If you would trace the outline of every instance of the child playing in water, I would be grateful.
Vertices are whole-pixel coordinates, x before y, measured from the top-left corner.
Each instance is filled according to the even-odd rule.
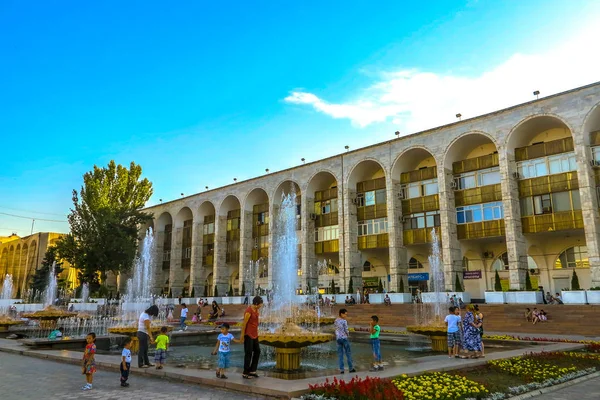
[[[95,360],[96,346],[95,344],[96,336],[94,332],[89,332],[86,338],[87,345],[86,345],[83,357],[82,374],[86,375],[86,385],[82,387],[82,390],[91,390],[93,382],[93,375],[96,371]]]
[[[228,323],[224,323],[220,326],[221,330],[221,334],[218,336],[216,345],[214,350],[211,354],[216,355],[218,350],[219,357],[218,362],[218,367],[216,371],[217,378],[228,379],[228,378],[225,374],[226,369],[230,366],[230,346],[232,341],[240,344],[240,340],[234,339],[234,337],[229,331],[230,327]]]

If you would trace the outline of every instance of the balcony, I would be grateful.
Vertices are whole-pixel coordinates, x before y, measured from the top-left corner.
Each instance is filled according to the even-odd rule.
[[[320,227],[330,226],[334,225],[338,225],[338,215],[337,211],[332,213],[324,214],[317,215],[317,217],[315,221],[315,225],[317,228]]]
[[[316,191],[315,193],[315,197],[314,201],[317,202],[329,200],[335,198],[337,198],[338,192],[337,186],[333,188],[321,191]]]
[[[505,236],[505,222],[502,218],[501,220],[483,221],[457,225],[457,235],[459,240],[466,239],[477,239],[489,237]]]
[[[561,230],[580,229],[584,229],[584,223],[581,210],[575,210],[571,211],[567,211],[522,217],[522,229],[523,233],[532,233],[549,232]]]
[[[368,220],[387,217],[387,204],[376,204],[371,206],[359,207],[357,209],[357,220],[359,221]]]
[[[406,215],[421,212],[434,211],[439,209],[439,194],[429,195],[430,196],[419,197],[408,199],[402,201],[402,213]]]
[[[360,182],[357,183],[357,192],[359,193],[363,193],[368,191],[372,191],[381,189],[385,189],[386,187],[385,177],[381,177],[383,178],[379,178],[366,181]]]
[[[240,257],[239,255],[239,251],[231,253],[226,253],[226,263],[235,263],[239,262]]]
[[[263,248],[261,249],[253,249],[252,252],[252,260],[255,261],[259,259],[260,258],[267,258],[269,254],[269,249],[267,248]]]
[[[340,252],[339,251],[339,239],[335,239],[333,240],[323,241],[319,242],[315,242],[315,254],[334,253]]]
[[[454,191],[455,198],[455,207],[499,201],[503,200],[502,199],[501,184],[496,184],[494,185],[488,185],[469,189]]]
[[[535,144],[528,146],[515,149],[515,158],[516,162],[543,157],[551,155],[574,151],[573,141],[572,137],[568,137],[552,141]]]
[[[213,266],[214,256],[213,254],[207,254],[202,256],[202,265],[205,266]]]
[[[269,228],[268,224],[264,224],[260,225],[254,225],[252,229],[252,237],[255,238],[261,236],[267,236],[269,233]]]
[[[214,234],[205,234],[207,235],[203,235],[203,245],[209,245],[214,244]]]
[[[388,236],[387,232],[382,234],[361,236],[358,237],[358,250],[381,248],[388,248],[389,246]]]
[[[526,179],[519,181],[519,197],[529,197],[537,195],[574,190],[579,188],[577,172],[567,172],[563,173],[538,177],[536,178]]]
[[[431,234],[432,228],[418,228],[420,229],[403,230],[403,241],[404,245],[410,245],[419,244],[432,243],[433,242]],[[435,228],[438,238],[440,235],[440,227]]]
[[[407,172],[401,174],[401,184],[406,184],[421,181],[433,179],[437,178],[437,166],[432,167],[424,168],[413,171]]]
[[[226,238],[226,240],[227,242],[239,240],[240,238],[240,230],[238,229],[233,229],[235,230],[231,230],[227,231]]]
[[[487,155],[464,160],[458,161],[453,163],[453,174],[459,174],[482,169],[491,168],[499,165],[499,160],[498,153],[494,153]]]

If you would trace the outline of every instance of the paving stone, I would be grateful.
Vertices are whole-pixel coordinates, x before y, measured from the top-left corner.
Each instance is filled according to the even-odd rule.
[[[204,386],[179,383],[152,377],[130,375],[130,388],[121,388],[119,382],[119,373],[100,370],[94,377],[94,389],[90,391],[82,391],[81,387],[85,384],[85,377],[81,375],[79,366],[41,359],[0,352],[0,399],[5,400],[49,399],[73,400],[80,399],[115,400],[169,399],[180,400],[206,399],[211,400],[223,399],[240,400],[265,399],[265,397],[217,389]]]
[[[531,398],[537,400],[596,400],[600,399],[600,376],[574,385],[572,385],[556,391],[539,395]]]

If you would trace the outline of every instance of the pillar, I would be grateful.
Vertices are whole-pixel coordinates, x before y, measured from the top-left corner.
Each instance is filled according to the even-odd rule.
[[[314,197],[309,197],[305,193],[301,199],[301,234],[300,238],[301,243],[302,263],[302,280],[301,284],[303,289],[307,287],[314,288],[318,288],[318,280],[319,280],[317,264],[317,258],[315,254],[315,243],[314,239],[315,225],[315,221],[310,218],[310,214],[314,212]]]
[[[505,236],[509,265],[509,273],[510,289],[519,290],[525,290],[526,275],[528,266],[527,257],[527,245],[526,240],[522,232],[522,226],[520,210],[520,202],[518,186],[518,178],[514,176],[517,171],[516,163],[514,160],[514,149],[510,150],[502,147],[498,149],[499,159],[499,165],[501,176],[501,185],[505,226]]]
[[[162,268],[163,262],[164,245],[165,235],[165,231],[157,231],[155,234],[155,248],[154,255],[152,280],[153,282],[153,292],[156,294],[161,294],[165,281],[164,272]],[[125,294],[127,282],[127,278],[125,275],[120,281],[120,288],[119,290],[121,295]]]
[[[277,216],[279,212],[280,207],[279,205],[275,205],[273,201],[269,202],[269,203],[268,244],[268,257],[267,261],[268,281],[268,288],[273,290],[273,282],[274,274],[280,271],[274,271],[274,268],[277,268],[277,262],[274,258],[275,233],[277,229]]]
[[[227,223],[227,216],[215,215],[215,237],[213,267],[213,285],[217,287],[219,296],[223,296],[229,291],[229,282],[228,269],[226,263],[226,245]]]
[[[183,275],[185,273],[181,266],[182,246],[183,227],[177,227],[173,233],[173,241],[171,255],[169,277],[170,289],[173,297],[181,296],[185,278]]]
[[[251,260],[253,245],[254,247],[254,241],[252,237],[252,211],[247,211],[241,208],[240,213],[241,220],[240,225],[240,255],[239,259],[240,277],[240,284],[244,283],[247,291],[251,294],[253,294],[256,288],[252,286],[252,282],[258,279],[257,275],[253,278],[247,275],[250,273],[249,266]],[[242,289],[240,285],[240,291]]]
[[[388,225],[389,257],[390,273],[389,290],[398,293],[408,290],[408,267],[407,250],[403,243],[403,226],[401,220],[402,216],[401,205],[401,186],[400,182],[387,177],[386,182],[387,205]],[[403,290],[401,290],[400,281],[403,281]]]
[[[190,279],[189,292],[191,298],[193,291],[195,297],[199,297],[203,295],[204,283],[202,273],[203,264],[202,261],[203,235],[203,223],[197,223],[193,225],[192,237],[191,258]]]
[[[340,237],[343,237],[343,247],[340,245],[340,273],[343,281],[339,288],[348,293],[349,279],[353,279],[353,292],[362,287],[362,268],[360,254],[358,250],[358,241],[357,208],[354,203],[357,195],[355,188],[345,188],[341,184],[338,188],[338,201],[343,204],[343,207],[339,207],[339,220],[343,222],[340,226],[341,228]]]
[[[454,190],[452,186],[453,176],[452,169],[447,169],[440,163],[438,169],[438,179],[440,212],[441,232],[440,238],[442,249],[442,261],[444,269],[444,280],[445,290],[451,291],[455,291],[456,287],[455,283],[457,274],[462,283],[462,259],[460,245],[457,234],[456,214],[454,194]]]

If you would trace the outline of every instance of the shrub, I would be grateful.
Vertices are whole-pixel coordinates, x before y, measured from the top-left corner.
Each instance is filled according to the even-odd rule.
[[[404,293],[405,290],[404,285],[403,277],[400,278],[399,289],[399,293]]]
[[[242,286],[241,295],[244,296],[246,295],[246,291],[245,282],[242,282]]]
[[[460,278],[458,274],[456,274],[455,277],[455,291],[458,292],[463,292],[463,288],[461,283]]]
[[[353,282],[352,277],[349,277],[349,282],[347,290],[347,293],[352,294],[354,290],[353,286]]]
[[[402,393],[391,381],[378,378],[373,378],[367,377],[363,379],[356,377],[348,382],[335,378],[330,382],[327,378],[324,384],[309,385],[311,392],[308,396],[304,396],[303,399],[324,399],[331,398],[339,400],[385,400],[392,399],[403,400],[404,397]],[[309,396],[323,396],[321,397],[307,397]]]
[[[230,285],[228,295],[228,296],[232,297],[234,294],[233,288],[231,284]]]
[[[204,295],[202,296],[207,297],[208,297],[208,288],[206,284],[204,287]]]
[[[219,297],[218,288],[218,287],[216,284],[214,287],[214,297]]]
[[[384,289],[382,279],[381,281],[381,277],[379,280],[378,287],[378,293],[383,293]]]
[[[578,277],[575,270],[573,272],[571,283],[571,290],[581,290]]]
[[[531,291],[533,290],[531,281],[529,271],[526,271],[526,282],[525,280],[526,291]]]
[[[498,270],[496,270],[495,275],[495,279],[494,290],[497,291],[503,291],[500,278]]]

